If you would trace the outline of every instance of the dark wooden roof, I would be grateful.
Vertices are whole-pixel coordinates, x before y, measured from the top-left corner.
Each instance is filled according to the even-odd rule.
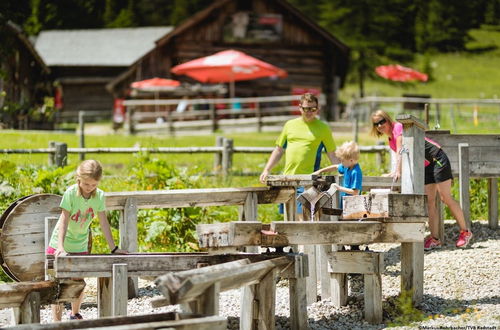
[[[347,71],[349,60],[349,54],[350,50],[348,46],[344,44],[312,20],[303,14],[285,0],[266,0],[266,3],[283,8],[283,12],[292,15],[298,23],[307,28],[324,40],[325,44],[329,44],[331,48],[339,55],[336,59],[337,73],[341,79],[341,85],[343,85]],[[176,37],[181,35],[190,29],[193,28],[225,6],[229,6],[232,0],[217,0],[209,6],[203,10],[197,13],[182,23],[169,33],[157,40],[157,45],[156,49],[161,47],[165,47]],[[133,64],[124,72],[112,81],[106,86],[107,90],[111,92],[125,80],[134,74],[136,66],[140,65],[144,59],[152,55],[155,50],[155,48],[147,53]]]
[[[11,33],[17,37],[19,41],[23,44],[30,53],[41,68],[44,73],[49,74],[50,70],[49,68],[43,60],[40,55],[36,50],[31,42],[20,27],[16,24],[11,21],[7,21],[5,24],[6,29],[11,31]]]

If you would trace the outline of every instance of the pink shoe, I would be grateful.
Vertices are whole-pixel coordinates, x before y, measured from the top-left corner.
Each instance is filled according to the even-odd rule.
[[[470,241],[473,236],[472,232],[467,230],[461,230],[459,236],[459,237],[456,243],[456,247],[463,248],[464,248],[468,245]]]
[[[437,239],[431,236],[429,236],[425,239],[424,244],[424,250],[429,250],[442,247],[442,243]]]

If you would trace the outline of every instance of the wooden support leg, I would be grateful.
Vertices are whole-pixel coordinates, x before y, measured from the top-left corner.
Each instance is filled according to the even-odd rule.
[[[21,305],[19,309],[19,324],[23,324],[40,323],[40,292],[30,292],[26,297],[24,301]]]
[[[401,291],[410,291],[412,294],[412,300],[415,305],[418,305],[421,301],[423,297],[423,280],[424,258],[423,242],[417,243],[401,243]]]
[[[252,330],[254,327],[254,314],[256,309],[255,302],[256,289],[256,285],[249,285],[242,288],[241,302],[240,307],[241,305],[240,318],[240,330]]]
[[[317,302],[317,277],[316,264],[316,260],[315,245],[304,245],[304,252],[308,257],[309,271],[309,275],[306,279],[307,293],[307,306]]]
[[[132,197],[128,197],[125,204],[124,210],[119,220],[120,248],[126,250],[130,252],[136,252],[138,248],[137,233],[137,212],[138,212],[136,199]],[[134,298],[137,296],[138,286],[138,277],[128,277],[128,299]]]
[[[321,300],[327,299],[331,297],[331,291],[330,274],[328,270],[328,261],[327,254],[332,251],[332,245],[321,245],[317,247],[317,255],[318,273],[321,285],[320,284],[321,292]]]
[[[220,282],[216,282],[208,288],[201,296],[199,300],[199,312],[204,315],[219,315],[219,308],[220,286]]]
[[[128,283],[127,268],[127,264],[113,264],[112,294],[112,316],[126,316],[127,314]]]
[[[112,316],[112,308],[111,304],[112,298],[112,288],[111,284],[112,280],[108,277],[102,277],[97,279],[97,291],[98,313],[99,318],[103,317]]]
[[[308,329],[307,305],[306,298],[306,278],[309,274],[308,265],[308,255],[299,255],[295,255],[294,269],[291,276],[287,277],[289,281],[289,294],[290,316],[290,328],[293,330],[297,330]]]
[[[364,274],[364,300],[365,308],[364,306],[365,320],[372,324],[377,324],[381,323],[383,318],[382,301],[381,274],[377,273],[375,274]]]
[[[498,213],[499,215],[498,208],[498,182],[497,178],[489,178],[488,181],[488,217],[489,227],[492,229],[497,229],[499,224]]]
[[[256,286],[256,301],[258,302],[257,311],[258,315],[257,324],[257,329],[262,330],[271,330],[275,329],[275,309],[276,289],[276,285],[277,269],[275,268],[266,274]]]
[[[336,307],[345,306],[347,303],[348,291],[348,287],[347,274],[343,273],[330,273],[331,285],[331,298],[332,304]]]

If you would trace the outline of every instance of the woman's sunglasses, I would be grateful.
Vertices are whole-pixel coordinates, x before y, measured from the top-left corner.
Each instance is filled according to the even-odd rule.
[[[318,110],[318,108],[316,107],[304,107],[300,106],[301,109],[305,112],[314,112]]]
[[[375,127],[378,127],[385,124],[387,122],[385,118],[381,119],[380,121],[376,122],[373,123],[374,128]]]

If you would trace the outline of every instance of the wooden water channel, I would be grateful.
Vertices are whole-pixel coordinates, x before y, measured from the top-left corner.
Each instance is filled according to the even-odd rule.
[[[165,297],[153,303],[157,306],[174,303],[182,303],[188,311],[208,315],[218,313],[217,296],[221,291],[244,286],[243,301],[240,320],[243,329],[274,329],[274,297],[276,278],[283,277],[289,280],[291,319],[291,329],[307,329],[308,274],[313,270],[309,260],[312,254],[284,253],[282,247],[299,245],[332,247],[330,251],[326,251],[329,277],[328,286],[335,304],[341,305],[346,303],[346,285],[345,276],[348,272],[365,274],[365,318],[372,323],[381,323],[382,317],[381,275],[383,271],[383,255],[374,251],[335,251],[335,246],[346,244],[353,245],[388,242],[401,244],[401,289],[410,292],[415,303],[419,303],[423,295],[423,243],[425,222],[427,218],[423,187],[423,131],[418,119],[408,116],[398,118],[404,125],[403,141],[409,156],[403,158],[403,174],[400,188],[402,195],[385,194],[387,202],[383,217],[363,217],[357,220],[297,222],[295,210],[295,186],[249,188],[199,189],[171,191],[113,192],[106,194],[108,210],[121,210],[120,229],[120,247],[133,253],[124,256],[110,255],[64,256],[57,258],[52,273],[56,281],[77,277],[99,277],[99,316],[126,314],[128,278],[132,276],[160,276],[157,283]],[[239,205],[239,221],[208,225],[199,225],[197,229],[201,246],[208,249],[208,253],[186,254],[136,254],[137,246],[137,209],[179,207],[201,207],[218,205]],[[21,202],[11,208],[7,216],[2,216],[2,266],[23,282],[21,274],[28,269],[39,267],[35,273],[45,276],[43,245],[46,226],[38,219],[53,216],[54,212],[47,214],[45,207],[25,218],[37,219],[27,232],[8,232],[15,219],[21,218],[26,206]],[[285,203],[285,221],[265,225],[257,221],[258,204]],[[31,266],[12,262],[16,257],[12,250],[21,249],[21,245],[14,244],[25,235],[25,249],[31,249]],[[35,292],[35,296],[25,296],[21,304],[21,298],[11,305],[26,310],[33,301],[42,301],[36,297],[35,282],[31,282],[32,290],[26,293]],[[269,254],[237,252],[252,247],[274,247],[275,252]],[[374,178],[372,184],[376,187],[392,185],[387,179]],[[51,202],[57,209],[58,201],[52,194]],[[353,204],[364,203],[365,196],[353,196],[361,198]],[[404,207],[409,204],[421,206],[414,208]],[[309,180],[298,180],[306,186]],[[36,317],[32,317],[29,322],[36,322]],[[4,299],[2,306],[8,307]],[[7,240],[11,246],[4,246]],[[370,178],[365,181],[369,186]]]

